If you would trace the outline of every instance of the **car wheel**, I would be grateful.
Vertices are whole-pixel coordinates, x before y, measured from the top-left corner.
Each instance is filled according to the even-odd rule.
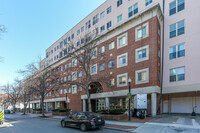
[[[65,127],[65,121],[61,121],[61,126],[64,127]]]
[[[81,124],[80,126],[80,130],[84,132],[87,130],[86,125],[85,124]]]

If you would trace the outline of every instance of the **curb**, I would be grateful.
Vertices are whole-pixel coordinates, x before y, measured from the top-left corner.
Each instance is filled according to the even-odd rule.
[[[118,128],[108,127],[104,127],[104,128],[112,130],[123,131],[128,132],[132,132],[136,129],[124,129]]]

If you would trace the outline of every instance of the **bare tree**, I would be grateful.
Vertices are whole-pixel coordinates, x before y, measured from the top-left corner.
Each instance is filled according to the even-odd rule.
[[[21,101],[19,101],[20,99],[21,92],[22,86],[22,84],[17,84],[19,83],[15,84],[9,84],[9,83],[3,87],[5,88],[3,89],[5,93],[8,97],[7,96],[7,100],[13,107],[13,113],[15,113],[16,109],[15,111],[16,103]]]
[[[57,81],[58,75],[56,74],[52,74],[50,70],[52,69],[50,68],[44,69],[40,69],[39,65],[38,65],[34,63],[30,63],[32,64],[27,65],[25,70],[22,70],[18,72],[22,74],[26,77],[25,84],[26,88],[28,88],[27,96],[30,92],[34,95],[39,95],[40,99],[40,107],[42,114],[43,118],[45,116],[44,103],[45,97],[54,89],[56,85],[55,84],[56,79]],[[37,63],[39,64],[41,62]]]
[[[99,43],[99,38],[98,34],[94,33],[88,33],[80,40],[79,40],[77,44],[73,42],[67,44],[63,49],[64,54],[64,58],[68,58],[72,60],[72,67],[68,68],[66,72],[70,74],[72,71],[72,78],[69,80],[64,81],[63,84],[76,85],[84,89],[87,95],[88,101],[89,112],[92,112],[91,97],[91,93],[93,92],[95,93],[93,89],[95,88],[97,93],[98,92],[102,92],[102,88],[100,84],[98,83],[104,84],[110,87],[112,86],[111,84],[111,80],[112,76],[107,71],[106,63],[107,65],[108,63],[108,59],[106,54],[104,54],[104,49],[103,48],[98,51],[96,49]],[[97,65],[101,65],[102,64],[105,68],[105,70],[97,74],[96,72],[97,70]],[[78,72],[82,72],[83,78],[79,78],[78,80],[73,80],[78,78]],[[70,49],[68,48],[72,49],[72,51],[67,53],[67,49]],[[105,42],[103,45],[107,45]]]

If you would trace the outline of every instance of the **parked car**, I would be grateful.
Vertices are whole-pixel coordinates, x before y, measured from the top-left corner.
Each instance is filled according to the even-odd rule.
[[[88,129],[99,129],[103,126],[105,126],[105,122],[103,118],[98,114],[94,113],[89,113],[77,112],[79,113],[74,113],[74,114],[68,117],[62,119],[61,122],[61,126],[64,127],[71,127],[80,128],[81,131],[86,131]]]
[[[4,114],[10,114],[10,110],[8,109],[4,109]]]

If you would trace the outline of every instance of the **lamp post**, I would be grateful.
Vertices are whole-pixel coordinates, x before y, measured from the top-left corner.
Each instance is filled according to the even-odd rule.
[[[129,84],[129,95],[128,93],[129,99],[129,120],[128,118],[129,122],[131,119],[130,112],[130,108],[131,96],[131,80],[130,76],[128,80]]]

